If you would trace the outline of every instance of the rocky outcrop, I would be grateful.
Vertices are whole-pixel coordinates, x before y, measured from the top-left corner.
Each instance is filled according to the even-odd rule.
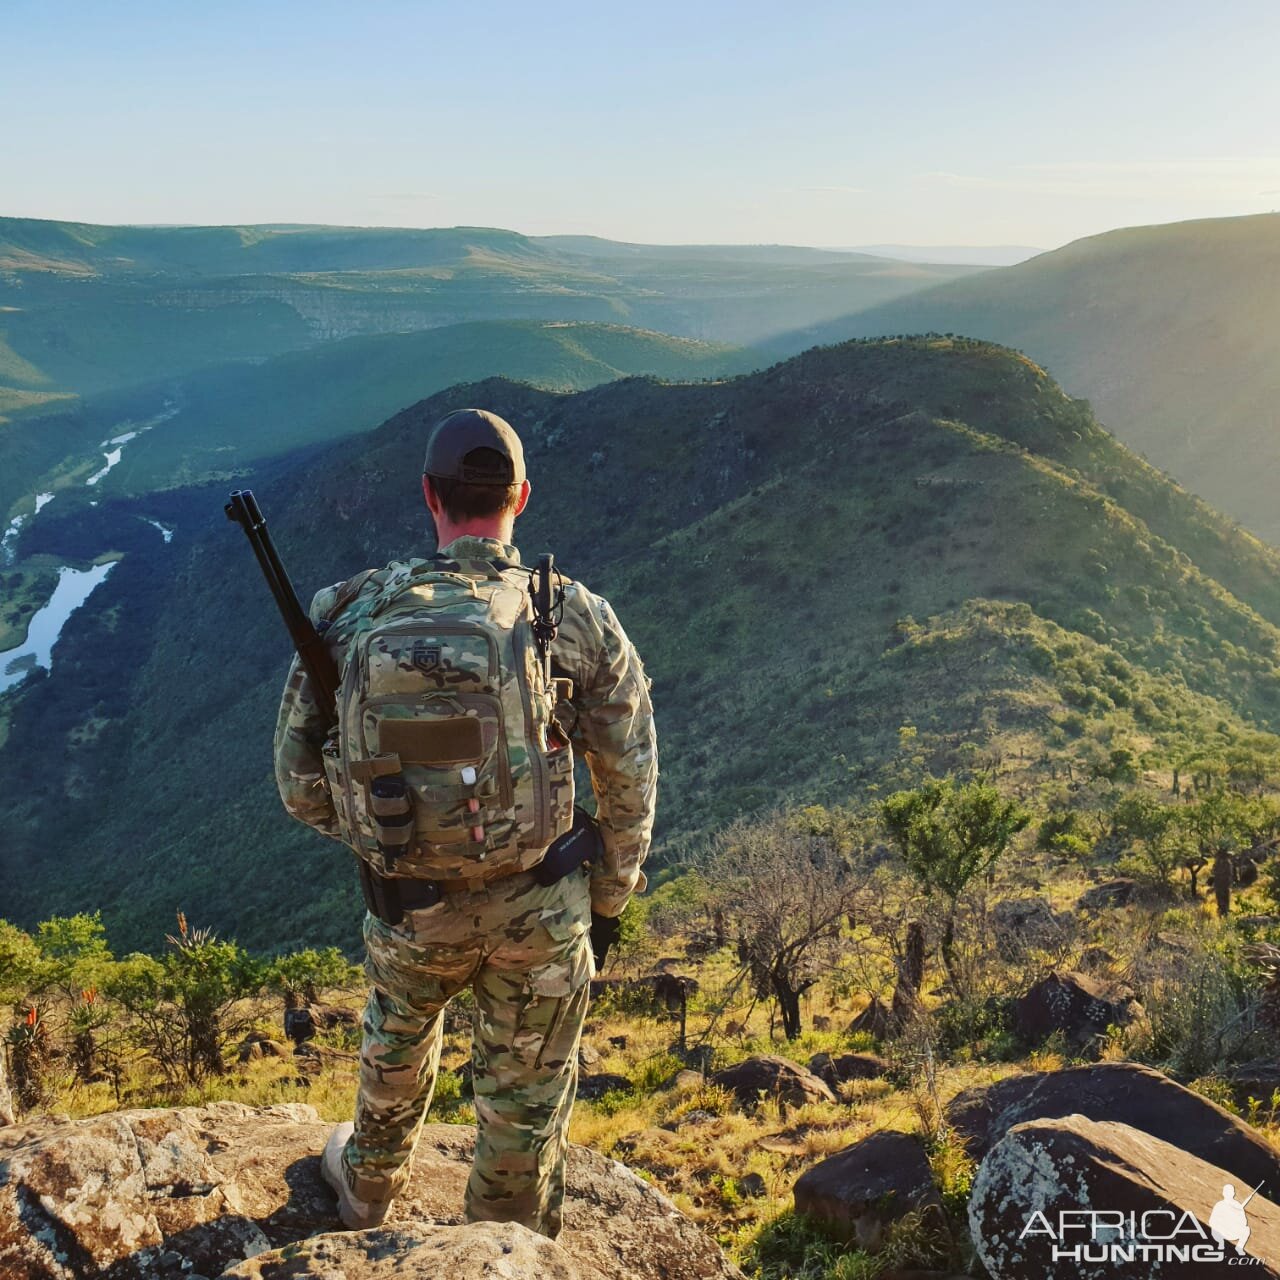
[[[412,1181],[381,1230],[328,1242],[337,1225],[334,1197],[320,1180],[318,1155],[330,1129],[309,1106],[294,1104],[258,1109],[223,1102],[199,1108],[114,1113],[77,1122],[41,1122],[0,1129],[0,1275],[19,1280],[69,1280],[107,1275],[113,1280],[200,1280],[258,1258],[260,1270],[231,1273],[277,1277],[312,1274],[364,1276],[363,1270],[324,1269],[326,1252],[355,1260],[360,1251],[393,1254],[410,1237],[429,1268],[398,1271],[399,1276],[503,1276],[502,1270],[464,1272],[440,1261],[466,1252],[473,1236],[478,1257],[498,1247],[492,1229],[460,1226],[462,1198],[475,1136],[470,1126],[427,1125],[416,1156]],[[728,1280],[739,1275],[714,1245],[664,1197],[616,1162],[575,1146],[569,1158],[564,1229],[552,1252],[511,1232],[502,1239],[544,1269],[511,1272],[525,1280],[579,1276],[581,1280]],[[308,1250],[318,1271],[288,1270]],[[275,1260],[269,1252],[306,1241]]]
[[[811,1071],[791,1061],[775,1055],[756,1055],[710,1076],[710,1083],[730,1090],[742,1105],[752,1107],[762,1100],[775,1099],[789,1105],[798,1106],[816,1102],[835,1102],[835,1097],[829,1086]]]
[[[813,1055],[809,1063],[809,1070],[834,1090],[840,1085],[856,1080],[873,1079],[884,1076],[889,1070],[889,1062],[878,1055],[869,1053],[847,1053],[834,1056],[824,1052]]]
[[[850,1023],[847,1029],[849,1035],[867,1034],[876,1040],[885,1040],[897,1029],[898,1020],[891,1010],[877,997],[873,997],[867,1006]]]
[[[1066,926],[1057,917],[1048,901],[1038,896],[1000,900],[993,908],[992,917],[995,928],[995,944],[1000,955],[1007,960],[1016,960],[1030,948],[1047,948],[1061,941],[1066,935]]]
[[[1267,1106],[1280,1090],[1280,1062],[1270,1059],[1258,1059],[1231,1068],[1225,1075],[1236,1103],[1242,1108],[1249,1107],[1251,1098]]]
[[[1132,990],[1120,983],[1110,983],[1082,973],[1068,971],[1051,973],[1032,987],[1015,1004],[1015,1024],[1017,1032],[1030,1044],[1038,1044],[1054,1033],[1061,1033],[1072,1048],[1084,1048],[1104,1034],[1109,1026],[1126,1026],[1143,1016],[1143,1011]]]
[[[381,1230],[318,1235],[299,1244],[259,1255],[227,1270],[219,1280],[291,1280],[295,1277],[321,1277],[325,1280],[404,1280],[408,1277],[456,1280],[601,1280],[607,1274],[588,1264],[577,1264],[572,1256],[556,1243],[516,1224],[476,1224],[468,1226]]]
[[[1072,1116],[1014,1126],[988,1154],[976,1175],[969,1207],[970,1232],[980,1257],[994,1280],[1043,1280],[1045,1276],[1069,1275],[1086,1280],[1110,1280],[1126,1274],[1160,1280],[1198,1280],[1206,1275],[1237,1274],[1225,1268],[1241,1257],[1232,1243],[1215,1239],[1212,1229],[1225,1221],[1217,1205],[1226,1198],[1228,1185],[1241,1202],[1251,1189],[1238,1169],[1210,1164],[1175,1146],[1129,1126]],[[1247,1221],[1251,1231],[1245,1247],[1253,1262],[1241,1274],[1280,1279],[1280,1208],[1259,1194],[1249,1204],[1245,1215],[1230,1210],[1225,1220]]]
[[[1106,1063],[1051,1072],[1019,1074],[986,1088],[966,1090],[955,1097],[947,1108],[947,1120],[974,1159],[982,1159],[1014,1125],[1078,1114],[1096,1122],[1119,1122],[1180,1147],[1205,1162],[1230,1168],[1252,1186],[1264,1181],[1273,1188],[1280,1188],[1280,1156],[1255,1130],[1222,1108],[1150,1068],[1130,1063]]]
[[[1129,905],[1138,897],[1140,887],[1137,881],[1130,878],[1120,877],[1099,884],[1084,892],[1077,901],[1076,910],[1086,913],[1095,913],[1109,908]]]
[[[286,1038],[297,1045],[313,1037],[317,1032],[330,1030],[336,1027],[358,1028],[360,1021],[359,1015],[348,1009],[313,1001],[309,1003],[289,1003],[284,1012],[283,1026]]]
[[[580,1073],[576,1095],[579,1100],[596,1101],[609,1093],[631,1093],[635,1089],[629,1078],[615,1073],[601,1072],[597,1073]]]
[[[915,1209],[942,1220],[942,1206],[923,1147],[916,1136],[888,1130],[877,1132],[811,1167],[797,1181],[794,1188],[795,1211],[824,1222],[844,1239],[869,1252],[877,1251],[890,1224]]]

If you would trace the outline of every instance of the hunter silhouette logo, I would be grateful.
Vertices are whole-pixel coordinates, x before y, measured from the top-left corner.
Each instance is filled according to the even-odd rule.
[[[1228,1184],[1223,1185],[1223,1197],[1213,1209],[1209,1221],[1209,1227],[1215,1241],[1220,1247],[1226,1242],[1235,1245],[1237,1254],[1244,1255],[1246,1243],[1250,1235],[1245,1208],[1261,1187],[1261,1182],[1242,1203],[1237,1201],[1234,1185]]]

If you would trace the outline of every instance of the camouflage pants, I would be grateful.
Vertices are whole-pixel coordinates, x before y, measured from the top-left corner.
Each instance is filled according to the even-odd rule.
[[[528,873],[518,873],[478,892],[446,896],[440,904],[410,913],[394,928],[369,914],[365,920],[366,972],[372,986],[365,1014],[354,1134],[344,1154],[355,1195],[376,1204],[393,1198],[409,1180],[409,1163],[433,1094],[442,1043],[442,1011],[453,996],[468,987],[474,992],[473,1083],[477,1125],[476,1155],[464,1198],[467,1221],[514,1221],[552,1238],[559,1232],[569,1123],[577,1081],[577,1052],[594,970],[589,941],[590,909],[586,875],[574,873],[553,886],[539,887]]]

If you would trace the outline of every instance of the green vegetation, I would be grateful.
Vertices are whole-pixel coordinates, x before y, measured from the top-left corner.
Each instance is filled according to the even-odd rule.
[[[927,784],[917,790],[896,792],[883,803],[881,814],[886,831],[897,846],[909,873],[919,882],[923,892],[941,894],[946,913],[940,945],[943,961],[952,980],[957,980],[954,949],[955,919],[961,897],[976,877],[990,873],[997,860],[1006,853],[1013,838],[1030,823],[1030,815],[988,782],[975,781],[961,787],[947,781]]]
[[[57,581],[56,566],[48,561],[37,561],[8,569],[0,568],[0,654],[24,642],[31,618],[52,593]]]
[[[169,1093],[227,1074],[239,1042],[262,1021],[261,994],[286,992],[313,1001],[320,990],[350,986],[359,972],[333,948],[282,954],[270,960],[250,955],[233,940],[222,940],[207,929],[191,927],[179,910],[177,933],[168,936],[159,956],[137,952],[118,959],[113,955],[99,914],[55,917],[41,922],[31,935],[0,919],[0,994],[16,1011],[7,1035],[28,1110],[47,1100],[56,1084],[54,1060],[61,1057],[71,1076],[63,1076],[62,1087],[111,1082],[117,1100],[125,1077]]]
[[[156,387],[140,388],[129,401],[120,393],[84,404],[75,417],[98,424],[100,438],[111,433],[122,418],[146,419],[168,405],[173,416],[149,432],[144,442],[128,450],[102,489],[135,493],[235,474],[255,460],[365,431],[405,406],[458,383],[496,374],[558,391],[580,390],[629,375],[647,374],[674,381],[716,377],[749,368],[748,354],[733,348],[613,325],[531,321],[506,321],[452,325],[415,332],[356,337],[274,357],[256,365],[220,365]],[[43,422],[34,418],[21,424],[21,431],[39,433]]]
[[[923,338],[816,350],[765,372],[720,383],[671,385],[635,378],[572,396],[496,380],[454,389],[403,412],[361,440],[266,470],[257,485],[278,543],[303,594],[368,565],[431,549],[413,463],[430,424],[461,401],[489,405],[523,429],[536,496],[517,533],[527,557],[553,547],[561,564],[612,600],[652,674],[664,758],[655,869],[678,864],[738,817],[790,803],[860,804],[950,773],[984,773],[1039,820],[1052,811],[1095,811],[1118,786],[1169,793],[1204,778],[1268,774],[1280,719],[1280,556],[1215,517],[1120,446],[1029,360],[980,343]],[[286,653],[285,638],[252,563],[222,520],[220,490],[171,494],[168,520],[208,534],[124,559],[92,613],[72,618],[56,676],[13,701],[5,767],[3,895],[16,919],[95,908],[127,946],[143,944],[148,921],[173,910],[173,883],[199,896],[207,923],[252,945],[302,946],[351,941],[360,907],[347,857],[282,815],[270,779],[270,737]],[[31,549],[84,556],[88,526],[52,510]],[[38,857],[50,813],[59,815],[59,857]],[[149,531],[118,505],[111,529]]]
[[[965,1208],[976,1167],[945,1116],[954,1095],[1022,1070],[1051,1070],[1101,1058],[1153,1063],[1256,1125],[1273,1141],[1280,1130],[1280,1097],[1256,1095],[1238,1064],[1274,1059],[1280,1025],[1280,929],[1258,913],[1268,891],[1246,886],[1239,914],[1220,919],[1180,873],[1160,892],[1102,911],[1072,910],[1082,890],[1120,865],[1131,839],[1119,830],[1153,830],[1155,812],[1207,805],[1219,812],[1279,813],[1275,795],[1244,784],[1206,791],[1192,806],[1123,788],[1088,816],[1097,838],[1086,862],[1036,853],[1029,830],[951,901],[920,886],[909,859],[882,844],[904,808],[977,814],[983,824],[1005,804],[981,783],[954,780],[912,788],[886,807],[805,809],[738,824],[719,843],[706,875],[689,870],[669,879],[645,901],[646,923],[612,959],[606,977],[620,980],[616,993],[594,998],[586,1026],[584,1078],[606,1072],[611,1088],[576,1105],[571,1137],[634,1168],[717,1238],[755,1280],[866,1280],[900,1270],[973,1271]],[[90,1115],[127,1105],[190,1104],[221,1098],[261,1105],[306,1098],[328,1120],[348,1119],[352,1110],[362,989],[356,969],[331,948],[258,956],[180,920],[158,955],[114,956],[98,915],[47,919],[28,933],[0,920],[0,997],[15,1010],[5,1036],[22,1109]],[[891,1222],[873,1252],[793,1210],[791,1192],[798,1176],[819,1161],[884,1128],[913,1134],[923,1147],[943,1209],[905,1213]],[[1104,986],[1131,984],[1146,1014],[1085,1044],[1023,1040],[1011,1014],[1016,998],[1049,969],[1086,969]],[[741,1100],[705,1075],[765,1052],[798,1061],[870,1051],[871,1076],[834,1084],[834,1101]],[[790,1002],[784,989],[761,989],[751,980],[763,916],[745,897],[789,899],[775,919],[795,921],[807,903],[827,911],[798,1008],[799,1030],[777,1016]],[[470,1009],[464,996],[448,1010],[432,1121],[469,1122]],[[912,996],[872,1033],[860,1028],[873,1000],[884,1010],[910,965],[903,943],[916,930],[921,938]],[[319,1032],[295,1051],[280,1038],[282,994],[289,1010],[306,1001]],[[657,971],[693,979],[684,1007],[673,1011],[635,980]],[[1011,928],[1004,907],[1032,901],[1041,906],[1033,927]],[[760,876],[754,896],[718,878],[725,873]],[[942,944],[950,932],[959,964],[945,983]]]
[[[770,348],[784,355],[819,342],[925,330],[953,332],[1015,346],[1052,371],[1071,393],[1090,398],[1101,421],[1126,442],[1269,542],[1280,540],[1272,480],[1280,453],[1274,426],[1280,383],[1274,336],[1280,325],[1280,261],[1275,253],[1280,215],[1272,214],[1123,229],[1083,239],[1015,266],[949,283],[802,330]]]

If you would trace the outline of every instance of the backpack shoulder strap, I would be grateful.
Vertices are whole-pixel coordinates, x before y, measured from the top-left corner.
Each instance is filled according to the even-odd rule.
[[[354,601],[366,584],[380,571],[376,569],[367,569],[347,580],[339,586],[334,601],[324,616],[324,620],[332,623],[344,609]]]

